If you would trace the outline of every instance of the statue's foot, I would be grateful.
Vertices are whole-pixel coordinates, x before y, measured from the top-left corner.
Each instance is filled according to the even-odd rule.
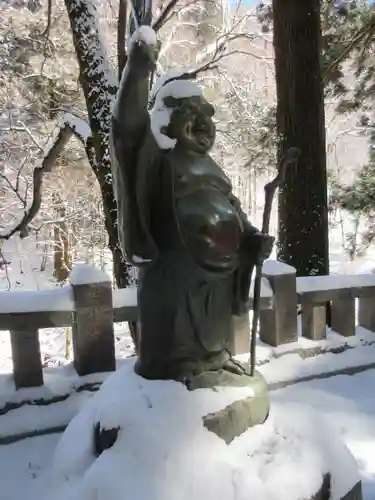
[[[244,366],[240,363],[231,358],[223,365],[223,370],[239,375],[249,375],[249,373]]]

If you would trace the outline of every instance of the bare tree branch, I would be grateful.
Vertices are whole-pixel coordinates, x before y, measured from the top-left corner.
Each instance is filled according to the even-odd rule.
[[[7,261],[2,251],[1,245],[0,248],[0,270],[5,270],[5,272],[8,288],[8,292],[11,288],[11,284],[8,269],[8,265],[11,263]]]
[[[33,135],[29,128],[21,121],[18,121],[18,125],[17,126],[13,125],[11,125],[7,127],[0,128],[0,133],[3,132],[23,132],[27,133],[27,134],[36,147],[41,151],[43,150],[42,146],[41,146]]]
[[[48,0],[47,13],[47,24],[42,36],[44,36],[48,39],[50,33],[52,22],[52,0]]]
[[[87,134],[89,127],[87,123],[75,116],[66,114],[63,118],[57,135],[50,146],[46,148],[46,151],[41,166],[34,169],[33,174],[33,187],[32,202],[29,208],[24,211],[24,215],[20,222],[11,230],[7,234],[0,235],[0,239],[6,240],[12,237],[14,234],[19,233],[21,239],[27,237],[29,232],[28,227],[39,211],[42,201],[42,192],[44,175],[51,172],[56,163],[56,161],[73,135],[79,139],[85,148],[89,161],[95,157],[90,136]],[[16,189],[10,184],[12,189],[20,199],[25,207],[27,203],[27,189],[25,199],[20,198],[17,180]]]
[[[123,69],[124,69],[127,61],[127,57],[125,45],[126,39],[127,13],[127,0],[119,0],[118,14],[117,37],[117,47],[118,69],[118,78],[120,82]]]
[[[41,75],[43,72],[44,66],[48,57],[48,46],[50,42],[50,35],[52,23],[52,0],[48,0],[47,15],[47,23],[44,33],[43,31],[43,35],[45,38],[44,46],[43,51],[44,59],[43,59],[40,71]]]
[[[15,189],[16,193],[19,193],[19,189],[21,177],[21,174],[26,164],[28,157],[26,156],[22,163],[21,167],[19,168],[17,172],[16,183]],[[26,202],[25,205],[23,206],[26,206]]]
[[[17,122],[20,123],[23,128],[23,129],[27,134],[30,138],[36,147],[41,151],[44,150],[35,138],[32,133],[26,125],[21,121]]]
[[[16,186],[13,186],[13,185],[7,176],[2,173],[0,173],[0,179],[3,179],[5,183],[16,196],[19,200],[25,209],[26,205],[26,201],[21,195],[19,191],[19,175],[17,174]]]
[[[152,25],[152,27],[156,33],[164,24],[165,24],[177,3],[178,3],[178,0],[170,0],[166,6],[163,10],[158,18]]]

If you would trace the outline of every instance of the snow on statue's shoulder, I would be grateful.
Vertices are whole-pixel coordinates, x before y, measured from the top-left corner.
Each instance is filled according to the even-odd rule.
[[[156,96],[162,87],[173,81],[178,81],[181,83],[184,79],[183,75],[189,72],[193,72],[195,70],[188,68],[174,68],[167,71],[163,74],[156,78],[152,86],[150,94],[150,100],[154,100]]]
[[[202,90],[200,86],[188,80],[179,80],[178,80],[167,81],[168,82],[160,87],[156,86],[159,89],[154,97],[155,101],[150,116],[150,124],[153,135],[159,147],[166,150],[175,148],[176,140],[169,137],[164,133],[166,128],[169,124],[173,110],[165,105],[164,100],[167,97],[172,97],[176,99],[180,99],[198,96],[202,96]],[[161,77],[164,81],[165,81],[165,77]]]
[[[188,97],[201,96],[203,95],[202,88],[198,84],[193,82],[189,80],[181,79],[177,79],[168,82],[161,87],[156,96],[155,102],[155,106],[160,105],[165,97],[172,97],[177,99],[190,98]]]
[[[152,45],[156,45],[157,43],[157,36],[155,31],[149,26],[143,25],[136,29],[132,35],[130,39],[130,46],[134,43],[139,41],[151,46]]]
[[[150,93],[150,101],[153,101],[155,98],[160,89],[170,80],[176,79],[180,78],[185,71],[181,69],[182,68],[178,69],[173,68],[165,72],[161,75],[156,78],[152,86]]]
[[[88,284],[109,282],[111,280],[107,274],[96,267],[86,264],[77,264],[73,266],[73,268],[70,277],[70,281],[72,285],[79,285]]]

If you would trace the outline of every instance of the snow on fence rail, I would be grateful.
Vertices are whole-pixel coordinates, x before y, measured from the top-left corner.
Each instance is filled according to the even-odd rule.
[[[88,265],[78,265],[71,272],[70,284],[47,291],[0,292],[0,330],[10,330],[14,381],[17,388],[43,386],[43,374],[39,341],[39,329],[72,326],[73,351],[75,368],[79,376],[115,370],[114,323],[137,320],[137,300],[135,287],[113,291],[110,279],[106,274]],[[298,337],[297,318],[297,304],[301,304],[302,318],[302,335],[313,340],[319,340],[325,337],[326,327],[325,318],[325,303],[330,302],[332,309],[332,329],[344,336],[355,335],[355,299],[359,300],[359,325],[375,332],[375,275],[335,276],[296,278],[296,269],[276,261],[267,261],[264,266],[261,294],[260,338],[264,343],[274,346],[296,341]],[[236,318],[232,350],[237,355],[248,351],[250,333],[247,320]],[[252,293],[250,293],[248,309],[252,309]]]

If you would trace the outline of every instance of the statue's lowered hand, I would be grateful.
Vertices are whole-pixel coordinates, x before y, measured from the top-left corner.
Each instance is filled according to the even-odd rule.
[[[242,239],[241,246],[241,253],[244,258],[250,260],[254,264],[261,264],[265,260],[269,258],[272,252],[275,238],[271,236],[260,231],[256,231],[244,235]]]
[[[267,234],[260,232],[258,232],[253,235],[254,240],[256,240],[257,254],[257,261],[260,263],[269,258],[272,252],[275,238]]]

